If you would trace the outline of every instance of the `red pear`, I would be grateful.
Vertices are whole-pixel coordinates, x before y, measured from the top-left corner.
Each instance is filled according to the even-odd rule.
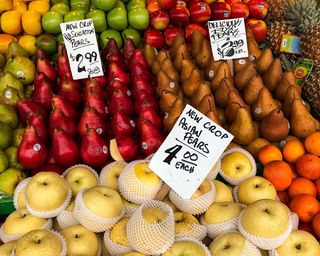
[[[113,54],[109,54],[106,58],[105,65],[108,66],[110,62],[111,63],[115,63],[123,70],[127,70],[128,68],[125,61],[122,56],[122,55]]]
[[[35,90],[39,88],[44,81],[48,80],[47,76],[42,72],[41,73],[37,71],[35,75],[34,84],[33,82],[34,90]]]
[[[70,80],[66,75],[64,78],[59,81],[59,89],[57,93],[61,96],[65,98],[76,107],[80,104],[81,100],[81,86],[78,80]]]
[[[99,84],[97,81],[90,79],[85,82],[84,87],[82,92],[83,94],[83,98],[86,98],[88,96],[89,92],[91,89],[93,90],[95,94],[99,95],[99,97],[105,99],[107,95],[107,94],[104,90]]]
[[[124,42],[123,51],[123,55],[125,59],[127,62],[128,63],[131,59],[131,58],[134,53],[136,49],[136,48],[132,40],[133,39],[127,38],[125,38]]]
[[[45,50],[41,48],[37,48],[37,49],[34,55],[35,60],[37,63],[37,60],[41,58],[43,59],[47,59],[51,60],[51,57],[49,53]]]
[[[151,107],[155,109],[156,110],[158,110],[158,102],[154,95],[155,94],[151,94],[147,91],[143,89],[142,89],[136,97],[135,100],[135,110],[138,115],[142,110],[142,109]]]
[[[76,120],[78,116],[78,112],[76,108],[65,98],[59,95],[56,95],[52,97],[52,108],[58,108],[65,114],[67,118],[69,118],[73,120]]]
[[[57,77],[56,71],[52,63],[49,59],[43,58],[39,58],[37,61],[37,70],[40,74],[41,72],[44,73],[51,81],[55,81]]]
[[[132,135],[135,131],[135,124],[134,120],[124,113],[117,112],[112,116],[111,123],[111,129],[114,137],[125,135]]]
[[[25,168],[29,169],[33,169],[38,168],[44,164],[46,160],[47,156],[47,151],[46,144],[41,140],[37,134],[35,127],[31,126],[26,126],[24,134],[22,140],[18,148],[17,152],[17,156],[18,160]]]
[[[33,115],[37,112],[41,113],[39,114],[45,119],[43,120],[47,120],[47,114],[46,110],[41,104],[37,103],[30,99],[19,99],[16,104],[17,109],[18,109],[20,120],[25,127],[27,123]]]
[[[81,116],[80,120],[78,124],[78,133],[82,138],[85,134],[88,128],[90,128],[96,130],[98,134],[105,136],[107,135],[107,125],[104,119],[100,115],[95,108],[88,106],[86,106]]]
[[[116,40],[114,38],[110,38],[108,41],[106,46],[105,47],[100,53],[101,58],[105,58],[106,56],[110,54],[114,54],[121,55],[121,52],[117,45]]]
[[[140,76],[144,77],[147,81],[152,82],[153,80],[153,76],[148,69],[141,64],[136,62],[130,62],[129,67],[130,73],[132,78],[133,77]]]
[[[48,130],[47,124],[43,118],[39,113],[40,112],[36,112],[35,115],[32,116],[29,121],[29,125],[34,127],[36,130],[37,134],[42,141],[46,144],[48,143],[48,137],[49,139]]]
[[[138,63],[140,64],[147,69],[148,69],[149,66],[145,58],[143,53],[140,49],[136,49],[132,56],[131,55],[130,63]]]
[[[125,84],[124,85],[128,86],[130,83],[130,78],[128,74],[122,69],[121,69],[119,65],[115,63],[110,63],[107,69],[107,84],[111,84],[109,83],[113,80],[118,80]]]
[[[77,132],[77,128],[76,125],[72,119],[67,118],[61,110],[57,108],[56,108],[52,110],[49,117],[49,133],[52,137],[53,132],[55,128],[58,128],[65,131],[67,133],[72,137],[76,137],[75,136]]]
[[[93,88],[91,88],[84,99],[85,105],[88,105],[96,109],[99,114],[100,114],[102,118],[106,118],[107,116],[108,110],[105,101],[98,95],[100,94],[96,94]]]
[[[32,100],[40,104],[49,111],[51,108],[52,93],[53,83],[49,80],[46,77],[43,82],[34,89],[32,96]]]
[[[132,115],[134,112],[134,107],[133,103],[132,98],[127,95],[128,94],[124,92],[120,89],[115,89],[113,94],[112,94],[110,99],[108,109],[109,107],[109,113],[113,114],[117,112],[125,113],[129,115]]]
[[[138,122],[140,126],[142,120],[144,120],[144,119],[150,122],[156,127],[159,129],[163,128],[162,127],[162,120],[158,115],[154,108],[152,107],[147,107],[142,109],[139,114],[139,120]]]
[[[129,162],[135,159],[138,151],[138,147],[135,141],[129,136],[119,136],[115,138],[117,143],[118,148],[121,155],[126,162]]]
[[[137,77],[132,77],[132,92],[134,97],[137,97],[141,90],[144,90],[150,93],[151,94],[153,94],[155,90],[154,89],[154,88],[150,82],[146,80],[143,76],[135,76]]]
[[[58,50],[57,63],[57,71],[58,75],[60,78],[65,76],[66,74],[71,72],[70,69],[70,65],[68,59],[67,53],[64,44],[59,44]]]
[[[46,164],[40,167],[41,168],[33,169],[31,172],[31,176],[34,176],[36,173],[41,172],[55,172],[59,174],[60,175],[62,175],[65,170],[66,169],[56,164]]]
[[[107,88],[107,92],[109,99],[114,94],[116,90],[121,90],[122,92],[130,97],[131,96],[131,92],[128,88],[127,86],[126,86],[121,82],[117,80],[113,80],[109,85]]]

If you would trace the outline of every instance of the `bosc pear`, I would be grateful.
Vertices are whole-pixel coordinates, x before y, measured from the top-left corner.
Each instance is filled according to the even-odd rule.
[[[209,81],[211,81],[215,75],[217,70],[219,66],[222,62],[223,61],[216,61],[212,58],[209,64],[206,68],[204,72],[205,76],[205,78]]]
[[[202,80],[201,80],[199,84],[198,88],[194,95],[191,98],[191,105],[195,107],[198,105],[205,95],[211,94],[211,91],[209,82]]]
[[[165,50],[161,50],[158,54],[153,62],[151,67],[153,74],[157,74],[161,69],[162,62],[166,59],[168,58],[168,54]]]
[[[296,87],[297,91],[301,94],[301,87],[298,85],[297,84],[295,80],[295,77],[292,71],[285,71],[283,75],[277,86],[275,90],[275,97],[281,101],[284,101],[285,97],[286,97],[287,91],[290,86],[292,86]]]
[[[181,63],[181,66],[180,81],[183,83],[186,79],[190,77],[191,73],[196,67],[196,66],[193,61],[190,60],[192,59],[183,59]]]
[[[197,69],[199,68],[194,68],[190,74],[190,75],[182,84],[183,91],[185,95],[185,96],[190,97],[196,92],[199,86],[199,83],[201,79],[201,75],[199,70]]]
[[[286,94],[284,100],[282,104],[282,111],[283,111],[285,116],[289,119],[290,119],[291,114],[291,110],[292,102],[296,99],[301,99],[301,90],[299,90],[294,86],[290,85],[286,92]]]
[[[221,126],[222,124],[217,115],[214,111],[210,110],[208,110],[205,114],[208,118],[217,124]]]
[[[244,68],[251,62],[252,62],[250,58],[248,56],[247,58],[235,59],[233,61],[233,70],[235,74],[242,70]]]
[[[150,67],[151,67],[153,62],[156,58],[156,49],[150,45],[149,44],[145,44],[143,48],[143,52],[147,62],[149,66]]]
[[[215,98],[217,105],[223,108],[226,106],[228,94],[230,90],[236,91],[238,90],[234,87],[232,78],[231,78],[226,77],[222,79],[215,93]]]
[[[253,76],[257,74],[257,71],[254,63],[250,62],[245,68],[241,70],[241,72],[236,73],[234,78],[235,86],[239,91],[243,91],[252,77]]]
[[[204,37],[202,33],[198,30],[194,30],[193,34],[192,32],[191,47],[191,55],[193,58],[197,58],[196,57],[200,51],[203,44],[202,44],[205,38]]]
[[[176,100],[165,117],[163,123],[166,131],[170,131],[173,127],[175,123],[183,111],[184,107],[185,107],[184,104],[183,100],[179,98],[176,99]]]
[[[255,41],[253,33],[250,27],[248,27],[246,28],[247,44],[249,53],[249,57],[251,57],[255,59],[258,59],[262,53],[262,51],[259,47],[258,43]]]
[[[264,86],[262,78],[260,75],[255,75],[253,76],[252,76],[244,90],[243,94],[243,98],[246,103],[250,105],[254,104],[257,101],[259,93],[262,88],[264,88]]]
[[[199,68],[204,69],[209,65],[212,58],[213,58],[212,53],[211,47],[210,43],[208,39],[204,39],[202,42],[202,45],[200,50],[197,54],[195,58],[197,65]]]
[[[164,91],[163,91],[160,96],[159,105],[160,110],[164,113],[169,111],[169,110],[172,106],[178,97],[178,95],[170,91],[166,91],[168,90]]]
[[[181,46],[179,45],[185,44],[185,40],[183,36],[179,35],[177,35],[174,40],[173,45],[172,45],[169,53],[172,60],[174,60],[174,59],[176,55],[177,49]]]
[[[236,112],[238,108],[243,107],[247,108],[248,112],[249,110],[249,108],[242,99],[238,92],[236,91],[230,90],[232,91],[229,91],[227,99],[227,103],[225,111],[225,116],[228,123],[232,123],[236,117]]]
[[[211,94],[209,94],[205,96],[196,107],[197,110],[202,113],[205,114],[209,111],[213,111],[213,112],[217,113],[216,107],[215,104],[214,96]]]
[[[268,48],[267,48],[263,50],[260,56],[257,60],[256,63],[256,67],[259,74],[262,75],[265,73],[273,61],[274,60],[272,50]]]
[[[182,66],[182,60],[184,59],[188,59],[190,58],[188,49],[186,45],[187,44],[182,44],[177,48],[175,57],[173,63],[174,61],[174,65],[177,71],[181,72]]]
[[[281,62],[279,58],[277,58],[273,60],[273,61],[270,65],[265,73],[264,72],[263,79],[264,85],[272,92],[275,90],[282,77],[283,74]]]
[[[211,81],[211,88],[213,92],[217,92],[216,91],[221,81],[224,77],[232,77],[230,67],[226,61],[222,61],[224,62],[221,62],[212,80]]]
[[[257,101],[252,105],[252,115],[254,118],[254,119],[258,121],[263,119],[265,117],[273,110],[278,108],[278,105],[273,98],[272,95],[269,90],[265,87],[260,90]]]
[[[165,58],[167,59],[164,59],[161,66],[161,70],[165,72],[170,78],[178,83],[179,81],[179,74],[175,68],[173,63],[171,59],[169,58]]]
[[[292,104],[291,109],[291,116],[290,121],[291,127],[291,131],[293,135],[299,138],[304,138],[319,129],[319,123],[308,111],[306,107],[303,103],[301,99],[295,99]]]
[[[255,138],[255,130],[250,112],[244,107],[239,107],[237,110],[235,119],[232,123],[229,128],[229,132],[234,135],[234,139],[233,139],[237,144],[242,145],[249,145]]]
[[[157,83],[156,92],[159,97],[163,91],[169,91],[173,93],[177,94],[179,89],[178,82],[177,82],[169,77],[164,71],[160,70],[158,73],[157,78]]]

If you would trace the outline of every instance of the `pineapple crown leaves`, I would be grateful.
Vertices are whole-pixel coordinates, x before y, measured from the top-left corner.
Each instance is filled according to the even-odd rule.
[[[302,34],[306,28],[313,25],[313,24],[320,23],[320,7],[317,1],[318,0],[296,0],[294,1],[288,1],[284,4],[285,16],[285,21],[295,27],[295,31],[294,32],[298,34]]]

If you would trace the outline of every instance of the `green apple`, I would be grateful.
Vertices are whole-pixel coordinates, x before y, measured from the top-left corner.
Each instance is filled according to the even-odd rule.
[[[49,33],[50,34],[57,34],[61,32],[60,25],[60,23],[63,23],[63,17],[60,12],[54,11],[49,11],[42,16],[42,26],[45,32]]]
[[[103,49],[107,44],[107,43],[110,38],[114,38],[116,41],[119,48],[122,48],[123,42],[120,32],[117,31],[112,29],[109,29],[104,31],[100,34],[100,38],[101,46]]]
[[[117,3],[117,0],[107,0],[109,1],[103,0],[92,0],[92,4],[94,4],[94,6],[98,9],[105,11],[108,11],[115,7]]]
[[[93,21],[94,27],[96,32],[102,32],[107,29],[107,23],[106,19],[105,12],[101,10],[97,10],[97,9],[89,12],[86,16],[87,19],[92,19]]]
[[[67,5],[69,5],[69,0],[51,0],[51,5],[54,5],[59,3],[63,3]]]
[[[4,171],[8,168],[9,164],[8,158],[7,158],[6,154],[2,151],[0,151],[0,173]]]
[[[132,0],[128,2],[127,6],[127,10],[130,11],[130,10],[144,8],[144,9],[146,8],[146,4],[145,1],[141,0]]]
[[[135,29],[140,30],[145,30],[149,25],[149,13],[147,9],[143,8],[138,8],[140,9],[134,9],[129,11],[128,14],[128,18],[130,26]]]
[[[60,14],[64,16],[64,15],[70,11],[69,6],[66,4],[62,3],[58,3],[54,5],[50,8],[51,11],[55,11],[60,13]]]
[[[128,24],[127,16],[127,12],[120,7],[117,7],[108,12],[107,17],[108,24],[110,28],[121,31],[122,30],[126,28],[127,28]]]
[[[81,12],[77,11],[71,11],[67,13],[64,17],[64,22],[68,22],[80,20],[85,19],[85,14]]]
[[[87,6],[88,8],[90,5],[90,0],[70,0],[70,5],[71,7],[78,4],[83,4]]]
[[[84,3],[78,3],[76,4],[71,6],[71,11],[78,11],[82,13],[87,14],[89,11],[89,6],[88,6]]]
[[[123,39],[128,38],[132,39],[133,42],[136,47],[138,47],[140,45],[141,39],[140,33],[136,30],[132,28],[128,28],[124,29],[121,33]]]
[[[41,48],[43,49],[51,55],[52,55],[57,52],[57,41],[55,37],[49,34],[42,34],[38,36],[36,40],[36,44],[37,48]]]

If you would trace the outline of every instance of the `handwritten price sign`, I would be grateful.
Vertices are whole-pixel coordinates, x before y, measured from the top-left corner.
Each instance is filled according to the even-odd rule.
[[[212,51],[214,60],[223,60],[243,58],[248,57],[248,51],[247,44],[245,27],[245,23],[243,18],[236,19],[221,20],[211,21],[208,22],[208,26],[211,44]]]
[[[92,19],[86,19],[72,22],[68,22],[60,24],[61,29],[68,56],[69,61],[73,79],[77,80],[90,77],[94,77],[103,75],[103,73],[96,36],[94,28]]]
[[[228,132],[191,106],[187,105],[170,133],[151,160],[148,167],[153,170],[161,179],[183,198],[189,199],[200,185],[224,151],[233,138],[233,135]]]

